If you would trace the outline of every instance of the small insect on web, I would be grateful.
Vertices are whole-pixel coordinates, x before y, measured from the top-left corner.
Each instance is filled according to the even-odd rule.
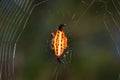
[[[64,60],[62,60],[62,56],[63,57],[67,56],[65,55],[69,53],[67,51],[66,54],[64,54],[66,49],[68,48],[68,40],[63,30],[63,27],[67,25],[65,24],[60,24],[57,31],[56,30],[56,34],[52,33],[51,34],[53,38],[52,41],[52,48],[54,51],[57,58],[58,62],[63,63],[64,63]]]

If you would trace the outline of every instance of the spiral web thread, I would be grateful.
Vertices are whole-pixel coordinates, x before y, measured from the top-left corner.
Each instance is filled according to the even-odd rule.
[[[31,14],[34,8],[39,5],[47,1],[48,0],[44,1],[41,1],[37,3],[35,3],[35,0],[1,0],[0,3],[0,80],[11,80],[14,74],[14,61],[16,48],[17,42],[19,39],[26,26],[27,22],[28,21]]]

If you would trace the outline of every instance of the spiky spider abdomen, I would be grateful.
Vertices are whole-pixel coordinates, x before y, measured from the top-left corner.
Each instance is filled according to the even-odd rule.
[[[65,24],[61,24],[56,32],[56,34],[52,33],[53,38],[52,41],[52,49],[54,50],[55,54],[56,55],[58,60],[59,60],[61,56],[62,56],[64,52],[67,47],[67,37],[66,37],[64,32],[62,28],[64,25]]]

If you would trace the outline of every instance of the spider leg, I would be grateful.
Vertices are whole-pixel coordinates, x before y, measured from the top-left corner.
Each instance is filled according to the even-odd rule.
[[[55,35],[54,32],[53,34],[52,32],[51,35],[54,39]]]
[[[64,62],[61,58],[57,58],[58,62],[64,64]]]
[[[73,51],[69,49],[68,53],[69,63],[71,63],[72,52]]]
[[[67,61],[68,60],[69,63],[71,63],[72,51],[71,49],[70,51],[69,45],[64,55],[64,57]]]
[[[54,46],[52,45],[50,45],[51,49],[54,50]]]
[[[52,44],[50,45],[53,51],[54,49],[54,39],[52,39]]]

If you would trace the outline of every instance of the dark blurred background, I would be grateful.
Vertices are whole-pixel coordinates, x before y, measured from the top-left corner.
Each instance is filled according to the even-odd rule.
[[[16,45],[16,53],[14,61],[15,68],[14,72],[15,70],[14,80],[57,80],[55,79],[57,76],[58,80],[119,80],[120,64],[120,59],[118,47],[116,46],[117,42],[120,36],[118,31],[120,23],[120,1],[118,0],[49,0],[39,5],[34,8],[20,37]],[[56,62],[54,58],[56,56],[51,56],[50,54],[54,54],[54,52],[52,51],[50,46],[51,42],[51,32],[55,32],[61,23],[66,23],[67,25],[64,29],[65,34],[68,38],[68,46],[70,47],[69,51],[72,51],[71,63],[68,65],[63,69],[64,64],[62,65]],[[35,4],[41,2],[42,1],[35,1],[34,5]],[[117,33],[117,37],[112,37],[116,35]],[[116,33],[113,35],[111,34]],[[69,62],[69,60],[66,61]]]

